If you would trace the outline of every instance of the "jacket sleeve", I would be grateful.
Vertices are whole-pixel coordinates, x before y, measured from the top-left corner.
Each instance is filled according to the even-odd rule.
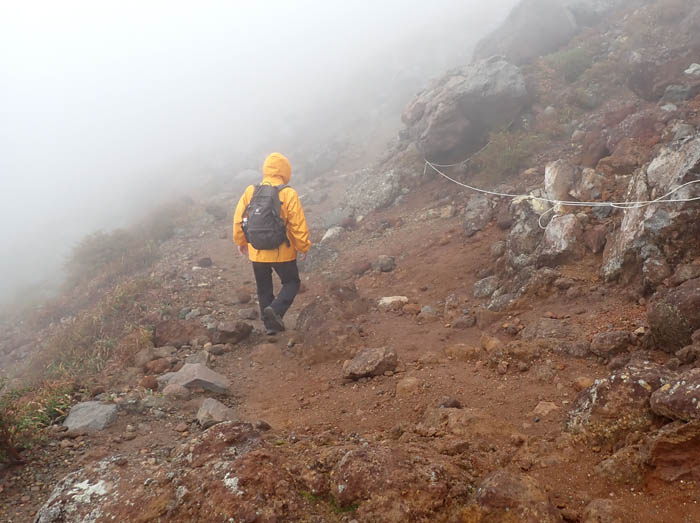
[[[287,230],[289,239],[296,251],[303,253],[308,252],[311,246],[309,238],[309,231],[302,206],[297,193],[293,190],[287,192],[289,194],[286,207],[287,211]]]
[[[242,222],[243,214],[249,202],[249,186],[241,197],[238,203],[234,214],[233,225],[233,239],[236,244],[240,246],[243,246],[247,244],[246,238],[242,228]]]

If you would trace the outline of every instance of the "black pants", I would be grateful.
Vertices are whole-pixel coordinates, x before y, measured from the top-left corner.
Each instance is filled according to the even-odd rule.
[[[267,306],[271,306],[276,313],[281,317],[287,312],[300,288],[300,281],[296,259],[288,262],[252,262],[257,288],[257,290],[261,313]],[[274,270],[280,278],[282,286],[276,298],[273,293],[272,270]]]

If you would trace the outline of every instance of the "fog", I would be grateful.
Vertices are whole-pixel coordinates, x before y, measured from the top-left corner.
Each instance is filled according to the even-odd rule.
[[[289,154],[293,166],[304,164],[304,155],[332,140],[352,140],[356,134],[369,133],[386,118],[387,128],[398,128],[401,105],[428,80],[448,68],[468,62],[473,44],[505,16],[516,0],[440,0],[324,1],[320,0],[193,2],[154,1],[90,2],[13,2],[6,0],[0,4],[0,241],[0,301],[16,297],[30,287],[60,281],[62,263],[71,246],[89,231],[127,226],[160,201],[194,190],[212,178],[224,179],[246,168],[257,169],[267,151],[278,150]]]

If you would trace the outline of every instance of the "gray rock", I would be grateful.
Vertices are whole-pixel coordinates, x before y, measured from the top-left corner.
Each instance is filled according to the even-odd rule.
[[[488,309],[492,311],[502,311],[508,308],[516,299],[516,295],[511,293],[505,293],[500,295],[492,297],[487,306]]]
[[[333,226],[327,230],[323,237],[322,236],[321,242],[326,242],[339,237],[342,233],[344,229],[340,226]]]
[[[216,356],[218,356],[230,351],[230,347],[226,347],[228,346],[224,344],[216,344],[209,348],[208,351],[212,354]]]
[[[202,350],[189,355],[186,357],[185,362],[187,364],[201,364],[206,365],[209,361],[209,356],[210,358],[209,352],[205,350]]]
[[[168,384],[181,385],[190,389],[197,388],[202,388],[215,393],[228,394],[230,391],[230,382],[226,377],[208,368],[204,365],[200,363],[194,364],[186,364],[176,373],[169,379]]]
[[[467,154],[482,147],[490,131],[502,128],[518,116],[529,100],[524,78],[519,68],[501,59],[479,61],[451,72],[436,82],[435,86],[419,94],[408,106],[402,114],[402,120],[407,125],[408,133],[422,154],[431,162],[446,163],[462,161]]]
[[[683,246],[694,242],[700,234],[700,206],[695,202],[688,202],[626,209],[618,232],[610,240],[604,254],[602,273],[605,280],[611,280],[620,276],[625,269],[629,269],[627,273],[632,274],[640,269],[646,257],[660,251],[664,253],[669,260],[673,257],[681,257]],[[697,178],[694,174],[700,165],[700,136],[696,135],[693,139],[682,143],[664,147],[648,166],[645,173],[640,171],[631,178],[625,201],[645,201],[662,196],[686,182]],[[668,198],[685,199],[700,196],[700,183],[684,187]],[[668,236],[673,233],[679,237],[674,237],[672,252],[665,252]],[[649,249],[653,245],[657,250]]]
[[[197,420],[202,427],[206,429],[218,423],[235,420],[235,414],[233,410],[215,399],[211,398],[207,398],[203,402],[198,411],[196,416]]]
[[[508,265],[514,269],[519,270],[529,265],[534,264],[534,254],[540,242],[543,232],[538,223],[539,216],[535,211],[529,201],[525,200],[514,200],[511,204],[509,209],[513,219],[513,224],[509,232],[506,242],[506,258]]]
[[[671,130],[673,134],[673,140],[682,140],[686,138],[695,134],[695,127],[689,124],[682,122],[676,122],[673,126]]]
[[[68,416],[62,425],[71,430],[84,430],[97,431],[102,430],[110,425],[115,421],[117,414],[117,406],[96,401],[88,401],[74,405],[71,409]]]
[[[392,349],[385,347],[365,349],[359,353],[351,360],[346,360],[343,365],[342,374],[345,379],[356,380],[365,377],[369,377],[382,375],[387,371],[394,371],[398,364],[398,358],[396,352]]]
[[[474,284],[474,288],[473,293],[475,298],[486,298],[490,297],[498,289],[499,285],[499,280],[497,276],[489,276],[478,281]]]
[[[439,317],[435,308],[429,305],[424,305],[421,309],[417,317],[420,320],[424,322],[436,321]]]
[[[560,200],[564,201],[571,200],[570,192],[574,187],[579,177],[579,173],[577,168],[565,160],[558,160],[548,164],[545,168],[545,173],[544,184],[546,197],[553,200]]]
[[[242,320],[257,320],[259,316],[259,312],[257,308],[245,308],[237,311],[237,317]]]
[[[568,214],[553,217],[547,226],[545,230],[544,236],[538,257],[538,263],[545,265],[560,263],[566,261],[573,256],[580,252],[581,242],[582,230],[578,221],[574,215]]]
[[[493,210],[487,197],[482,194],[476,194],[470,198],[464,210],[463,219],[464,231],[467,237],[471,237],[477,232],[483,230],[493,217]]]
[[[227,343],[235,344],[248,338],[253,330],[252,325],[242,321],[235,322],[230,321],[220,322],[217,326],[213,337],[216,344]]]
[[[668,103],[672,104],[676,104],[684,101],[688,99],[690,95],[691,91],[690,86],[678,85],[668,85],[666,88],[663,96],[659,102],[659,105],[663,105]]]
[[[475,49],[474,58],[481,59],[496,55],[504,56],[508,61],[517,64],[522,64],[540,56],[551,53],[568,42],[577,33],[578,25],[571,11],[558,0],[523,0],[516,5],[502,24],[478,43]]]
[[[337,233],[342,232],[342,224],[353,217],[353,213],[352,209],[344,207],[335,207],[324,215],[324,226],[330,230],[341,228]]]
[[[700,76],[700,64],[696,63],[692,63],[684,72],[689,75],[693,75]]]
[[[164,397],[168,399],[177,400],[183,399],[185,400],[189,399],[190,395],[190,391],[185,387],[181,385],[173,384],[169,384],[164,388],[162,392]]]
[[[385,255],[380,255],[377,260],[377,265],[378,269],[382,272],[390,272],[394,270],[396,266],[395,259],[394,257]]]
[[[367,170],[362,170],[356,174],[355,179],[345,196],[348,216],[353,215],[365,215],[372,211],[390,207],[401,193],[403,175],[396,170],[378,173]],[[340,225],[342,221],[334,224],[326,223],[327,226],[334,225]]]

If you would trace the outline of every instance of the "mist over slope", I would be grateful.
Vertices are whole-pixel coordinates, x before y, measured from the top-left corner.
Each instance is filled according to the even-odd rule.
[[[198,10],[187,4],[161,2],[107,6],[88,3],[6,5],[2,10],[0,45],[0,172],[4,181],[0,209],[0,241],[8,255],[0,263],[0,301],[5,301],[21,288],[60,278],[60,267],[68,249],[88,231],[126,226],[160,202],[202,186],[206,180],[228,178],[244,168],[256,168],[262,154],[273,149],[285,149],[301,173],[312,149],[368,135],[380,126],[384,134],[398,128],[398,110],[428,78],[450,66],[467,62],[475,41],[504,17],[513,0],[489,2],[443,0],[427,5],[417,2],[316,2],[214,3]]]

